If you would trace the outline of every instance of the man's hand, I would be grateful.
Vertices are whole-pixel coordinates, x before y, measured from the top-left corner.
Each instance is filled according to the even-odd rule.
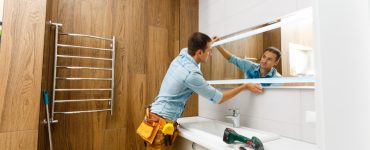
[[[217,36],[213,36],[212,38],[212,42],[216,42],[217,41],[221,39]]]
[[[254,93],[258,94],[263,92],[262,86],[259,84],[248,83],[246,84],[245,85],[246,89],[247,89]]]
[[[226,60],[229,60],[232,55],[229,51],[225,50],[221,45],[216,46],[217,49],[222,55]],[[220,40],[220,38],[216,36],[213,36],[212,38],[212,42],[216,42],[216,41]]]
[[[212,43],[213,43],[220,40],[221,39],[217,36],[213,36],[212,39]],[[221,46],[219,45],[215,47],[218,49],[219,50]]]

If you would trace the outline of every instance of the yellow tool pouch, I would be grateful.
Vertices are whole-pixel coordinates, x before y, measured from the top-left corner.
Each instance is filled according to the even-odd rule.
[[[152,124],[146,123],[146,121],[149,117],[149,108],[146,108],[146,114],[144,118],[144,121],[141,123],[136,132],[137,132],[138,135],[146,141],[151,144],[153,143],[155,136],[156,136],[160,126],[158,123],[150,123]]]
[[[149,125],[143,121],[140,125],[137,130],[137,134],[138,134],[146,141],[151,144],[152,144],[157,133],[159,129],[159,125],[157,125],[153,126]]]

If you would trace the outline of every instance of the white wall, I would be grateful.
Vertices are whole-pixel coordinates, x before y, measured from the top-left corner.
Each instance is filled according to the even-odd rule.
[[[1,23],[3,19],[1,18],[3,18],[3,14],[4,8],[3,9],[4,4],[4,0],[0,0],[0,21]]]
[[[370,146],[369,142],[370,136],[370,92],[369,88],[370,82],[370,71],[369,67],[370,61],[370,40],[369,36],[370,32],[369,13],[369,0],[339,0],[315,0],[314,8],[315,50],[317,81],[317,96],[316,98],[320,121],[318,123],[319,130],[318,139],[320,149],[327,150],[343,150],[347,149],[362,150],[369,150]]]
[[[276,19],[301,9],[306,8],[312,6],[312,0],[199,0],[199,31],[207,34],[211,36],[213,35],[217,35],[221,37],[233,33],[255,26],[270,22]]]
[[[305,122],[306,111],[315,111],[314,96],[314,89],[280,89],[282,88],[271,89],[265,88],[264,93],[260,95],[252,94],[248,91],[244,91],[233,98],[224,104],[221,105],[213,103],[202,97],[199,98],[199,116],[207,118],[231,122],[223,116],[230,113],[227,109],[236,107],[240,109],[241,117],[241,125],[253,128],[276,133],[283,136],[305,141],[315,143],[315,124]]]

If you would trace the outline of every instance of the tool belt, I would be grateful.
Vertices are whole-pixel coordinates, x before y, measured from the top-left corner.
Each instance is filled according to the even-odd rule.
[[[164,141],[165,145],[170,145],[174,142],[177,135],[178,134],[176,129],[177,123],[170,120],[165,119],[158,115],[154,113],[150,112],[150,108],[146,108],[146,111],[145,116],[143,121],[140,125],[137,130],[137,134],[138,134],[147,142],[151,144],[152,144],[159,130],[160,131],[164,134]]]

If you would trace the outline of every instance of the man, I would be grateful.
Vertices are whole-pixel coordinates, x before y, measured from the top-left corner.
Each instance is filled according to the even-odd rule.
[[[281,56],[280,50],[274,47],[265,48],[259,64],[257,64],[248,60],[242,59],[232,54],[221,46],[216,46],[216,47],[223,56],[226,59],[231,63],[237,66],[240,70],[244,72],[245,78],[266,78],[279,77],[281,76],[274,67],[278,64]],[[262,83],[263,86],[267,86],[272,85],[269,83]]]
[[[206,98],[215,103],[222,104],[243,90],[247,89],[255,93],[262,93],[262,87],[257,84],[245,84],[230,90],[223,92],[216,89],[207,83],[202,74],[199,67],[199,63],[205,63],[211,55],[211,47],[212,39],[208,36],[199,32],[197,32],[192,34],[188,41],[188,48],[182,49],[180,53],[172,62],[164,78],[158,95],[155,100],[151,105],[149,113],[147,113],[146,117],[143,121],[153,125],[160,124],[160,129],[156,134],[152,144],[148,142],[146,144],[148,149],[160,149],[165,147],[163,146],[168,144],[168,135],[174,134],[172,133],[163,134],[165,126],[164,124],[175,124],[176,120],[180,117],[184,109],[186,103],[188,99],[192,94],[194,92]],[[165,123],[160,123],[162,119]],[[212,38],[217,40],[217,37]]]

